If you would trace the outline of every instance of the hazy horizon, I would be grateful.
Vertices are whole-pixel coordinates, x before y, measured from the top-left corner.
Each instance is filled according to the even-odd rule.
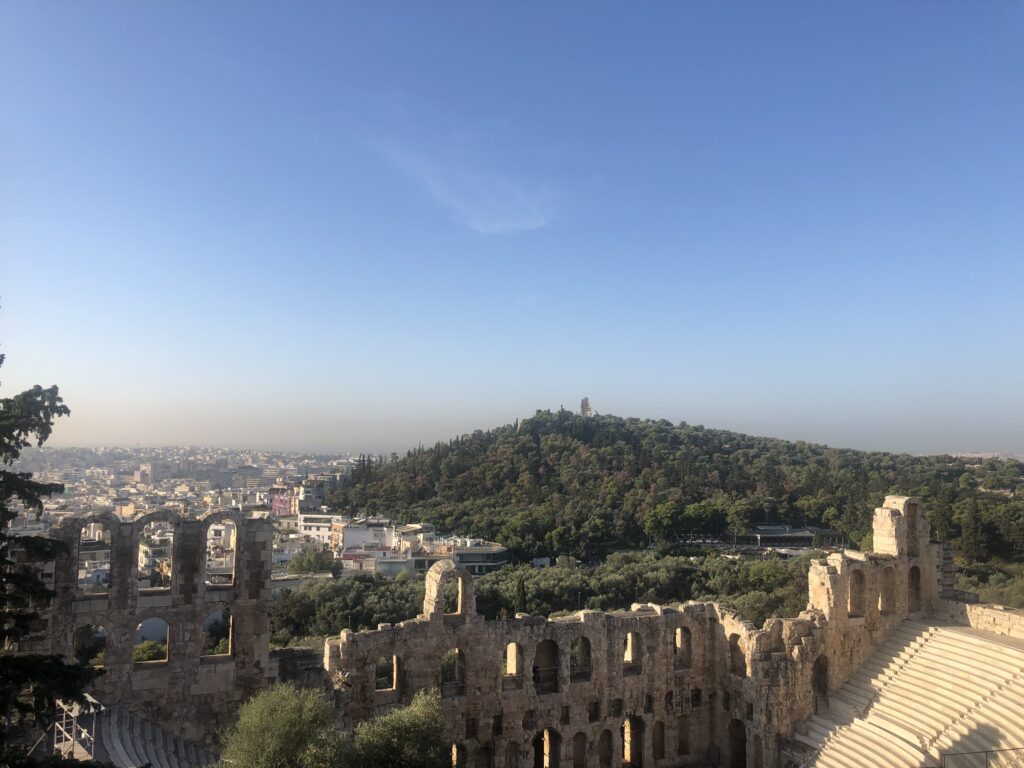
[[[426,427],[421,434],[430,436],[404,443],[352,444],[347,446],[342,439],[336,442],[282,444],[269,442],[237,443],[202,441],[147,442],[143,441],[77,442],[61,439],[62,427],[70,426],[70,418],[58,419],[53,436],[45,446],[56,448],[107,448],[140,449],[173,448],[222,449],[244,451],[249,450],[288,453],[316,453],[331,454],[362,453],[381,455],[396,453],[400,455],[419,446],[426,448],[478,430],[487,431],[503,427],[533,416],[535,412],[489,423],[470,426],[440,435]],[[870,442],[870,435],[865,435],[866,442],[862,444],[849,444],[797,435],[745,429],[740,425],[728,425],[709,423],[683,418],[669,419],[674,425],[683,422],[711,429],[722,429],[755,436],[828,445],[829,447],[919,455],[997,454],[1018,458],[1024,455],[1013,451],[1002,451],[977,448],[925,451],[880,445]],[[659,416],[606,413],[598,414],[625,418],[660,420],[668,418]],[[563,404],[566,409],[577,413],[578,409]],[[558,406],[539,410],[557,411]]]
[[[51,445],[205,444],[287,450],[399,452],[590,398],[595,410],[847,447],[913,453],[1024,452],[1024,311],[1024,98],[1024,4],[690,4],[624,8],[602,4],[382,6],[311,2],[285,12],[263,3],[85,4],[14,0],[0,6],[0,249],[0,395],[56,382],[73,413],[54,430]]]

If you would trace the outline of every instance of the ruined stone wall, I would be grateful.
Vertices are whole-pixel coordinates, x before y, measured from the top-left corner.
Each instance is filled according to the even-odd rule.
[[[968,604],[961,602],[941,600],[934,615],[956,624],[961,624],[1018,640],[1024,640],[1024,611],[991,604]]]
[[[905,497],[888,497],[874,517],[874,535],[880,552],[834,554],[813,563],[809,571],[809,609],[794,619],[770,619],[759,629],[712,602],[668,606],[634,605],[630,611],[603,612],[585,611],[555,619],[522,615],[489,623],[476,614],[471,577],[449,561],[436,564],[428,575],[423,613],[416,619],[363,632],[346,631],[325,643],[324,666],[334,681],[340,706],[353,724],[407,702],[418,689],[439,688],[456,766],[508,768],[523,766],[649,766],[734,765],[769,768],[783,765],[784,743],[830,691],[841,686],[900,622],[912,614],[928,615],[939,606],[942,547],[933,543],[918,501]],[[460,585],[460,603],[444,613],[444,588],[453,579]],[[584,674],[578,649],[586,642],[590,657]],[[444,658],[457,658],[456,673]],[[517,663],[508,664],[510,646]]]
[[[93,624],[106,630],[103,672],[91,692],[102,704],[122,704],[174,734],[209,744],[218,730],[231,723],[239,704],[274,679],[276,672],[269,656],[269,588],[272,559],[272,524],[269,520],[249,519],[231,512],[212,512],[199,519],[185,519],[164,509],[128,522],[108,513],[64,520],[49,533],[67,544],[67,554],[46,567],[56,597],[45,615],[46,629],[35,642],[22,644],[21,651],[58,653],[73,658],[75,629]],[[169,588],[141,589],[137,586],[138,542],[147,523],[164,521],[174,526],[171,581]],[[103,524],[111,538],[109,587],[106,593],[88,594],[78,589],[78,558],[81,527],[94,522]],[[207,529],[211,524],[231,520],[236,527],[234,583],[220,587],[205,583]],[[132,663],[137,629],[145,619],[162,618],[168,625],[168,660],[156,662]],[[228,609],[231,617],[230,654],[204,657],[202,623],[218,609]]]
[[[423,613],[415,619],[365,632],[345,631],[323,645],[322,669],[333,687],[343,721],[350,725],[409,701],[419,689],[439,688],[456,768],[582,767],[723,765],[775,768],[783,765],[794,729],[811,715],[829,690],[840,687],[906,616],[938,614],[1017,637],[1024,634],[1024,620],[1019,615],[947,602],[948,565],[941,545],[933,543],[919,503],[910,497],[888,497],[873,517],[876,552],[833,554],[810,565],[808,609],[795,618],[770,619],[759,629],[717,604],[635,605],[628,611],[584,611],[555,619],[523,615],[489,623],[476,613],[472,577],[449,560],[437,564],[428,572]],[[309,686],[323,683],[307,651],[272,655],[268,652],[272,522],[216,512],[193,521],[164,510],[127,522],[108,514],[62,521],[50,534],[67,542],[69,554],[46,568],[56,594],[44,633],[21,649],[72,655],[76,627],[102,625],[107,634],[105,673],[93,691],[100,702],[123,704],[171,732],[206,743],[232,720],[240,702],[280,676]],[[137,587],[137,546],[147,522],[166,521],[174,526],[171,583],[165,590]],[[82,526],[101,522],[111,534],[111,577],[108,592],[94,596],[78,590],[78,546]],[[232,585],[206,584],[206,538],[208,526],[229,518],[238,527]],[[169,659],[164,662],[132,663],[136,627],[152,616],[169,624]],[[219,608],[229,608],[232,618],[231,654],[204,657],[202,622]],[[458,584],[458,604],[445,606],[447,586]]]

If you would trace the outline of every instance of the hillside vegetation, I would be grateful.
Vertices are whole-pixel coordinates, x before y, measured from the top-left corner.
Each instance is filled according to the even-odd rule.
[[[602,610],[625,609],[633,603],[669,603],[694,599],[716,600],[736,610],[759,626],[770,616],[795,616],[807,606],[807,571],[811,554],[795,559],[731,559],[712,553],[703,557],[663,556],[646,551],[613,554],[603,563],[589,567],[563,563],[550,568],[536,569],[527,564],[508,566],[476,580],[477,611],[488,619],[507,618],[521,612],[548,616],[584,608]],[[320,645],[318,638],[336,635],[343,629],[371,629],[384,622],[396,623],[419,615],[425,590],[423,577],[391,579],[363,574],[347,579],[309,583],[293,593],[286,590],[271,608],[272,642],[278,646],[293,644]]]
[[[381,513],[403,520],[427,520],[446,530],[497,540],[509,547],[516,558],[566,554],[594,563],[616,550],[671,545],[688,533],[741,531],[762,522],[818,525],[844,531],[854,546],[870,546],[871,512],[889,493],[921,496],[936,537],[953,541],[964,562],[1020,559],[1024,553],[1024,502],[1019,495],[1024,479],[1022,462],[858,451],[754,436],[679,423],[600,416],[585,418],[566,411],[541,412],[519,423],[462,437],[386,461],[363,460],[349,484],[330,493],[328,503],[353,513]]]

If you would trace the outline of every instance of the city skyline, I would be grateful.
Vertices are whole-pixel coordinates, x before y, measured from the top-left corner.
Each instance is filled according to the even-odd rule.
[[[0,352],[8,356],[0,377],[5,396],[36,383],[58,385],[73,414],[57,423],[50,445],[208,445],[285,450],[400,452],[591,398],[595,410],[854,448],[916,453],[1024,452],[1024,360],[1020,359],[1024,103],[1018,98],[1024,78],[1024,6],[1003,3],[978,9],[949,3],[821,8],[795,3],[662,7],[632,14],[611,6],[482,8],[474,6],[381,8],[311,3],[284,16],[261,4],[89,5],[14,2],[0,11]]]

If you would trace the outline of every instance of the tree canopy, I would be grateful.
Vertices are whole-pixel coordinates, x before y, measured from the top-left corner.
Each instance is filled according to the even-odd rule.
[[[747,435],[682,423],[538,411],[534,417],[489,431],[480,431],[385,461],[361,460],[348,484],[329,492],[327,501],[342,512],[387,514],[404,521],[429,520],[443,529],[500,541],[518,558],[569,554],[592,563],[619,549],[674,543],[689,533],[726,533],[764,522],[830,527],[845,533],[856,547],[869,545],[872,511],[888,493],[920,496],[937,537],[954,542],[965,561],[999,557],[1009,560],[1024,556],[1024,502],[1016,496],[1024,481],[1024,465],[1020,461],[868,452]]]
[[[811,554],[797,559],[730,559],[713,555],[695,557],[642,552],[614,553],[604,562],[594,566],[565,564],[539,570],[528,565],[512,565],[481,577],[475,584],[478,611],[488,619],[513,616],[519,611],[542,616],[588,608],[602,610],[626,609],[634,602],[666,603],[696,599],[716,600],[736,610],[759,626],[768,616],[795,616],[807,606],[807,568]],[[352,579],[307,584],[294,592],[282,595],[270,609],[274,644],[287,645],[337,634],[343,629],[370,629],[383,622],[396,623],[420,614],[424,591],[423,577],[391,580],[362,574]]]
[[[9,525],[22,509],[39,514],[42,510],[44,497],[64,491],[61,484],[36,482],[30,473],[14,471],[12,467],[23,449],[34,443],[41,446],[50,436],[55,419],[70,414],[54,386],[47,388],[37,386],[13,396],[0,398],[0,594],[3,598],[0,610],[0,745],[0,764],[25,764],[24,751],[13,746],[26,735],[45,727],[51,722],[55,700],[84,702],[84,689],[99,671],[82,664],[70,663],[61,656],[45,654],[14,654],[18,645],[38,634],[42,630],[40,610],[54,595],[32,564],[56,558],[63,551],[61,543],[43,536],[10,536]]]
[[[352,735],[341,732],[333,720],[333,707],[320,691],[279,684],[253,696],[240,710],[237,722],[225,735],[220,765],[226,767],[243,765],[249,768],[445,768],[451,764],[449,746],[443,740],[443,718],[436,691],[418,691],[410,704],[359,724]]]

